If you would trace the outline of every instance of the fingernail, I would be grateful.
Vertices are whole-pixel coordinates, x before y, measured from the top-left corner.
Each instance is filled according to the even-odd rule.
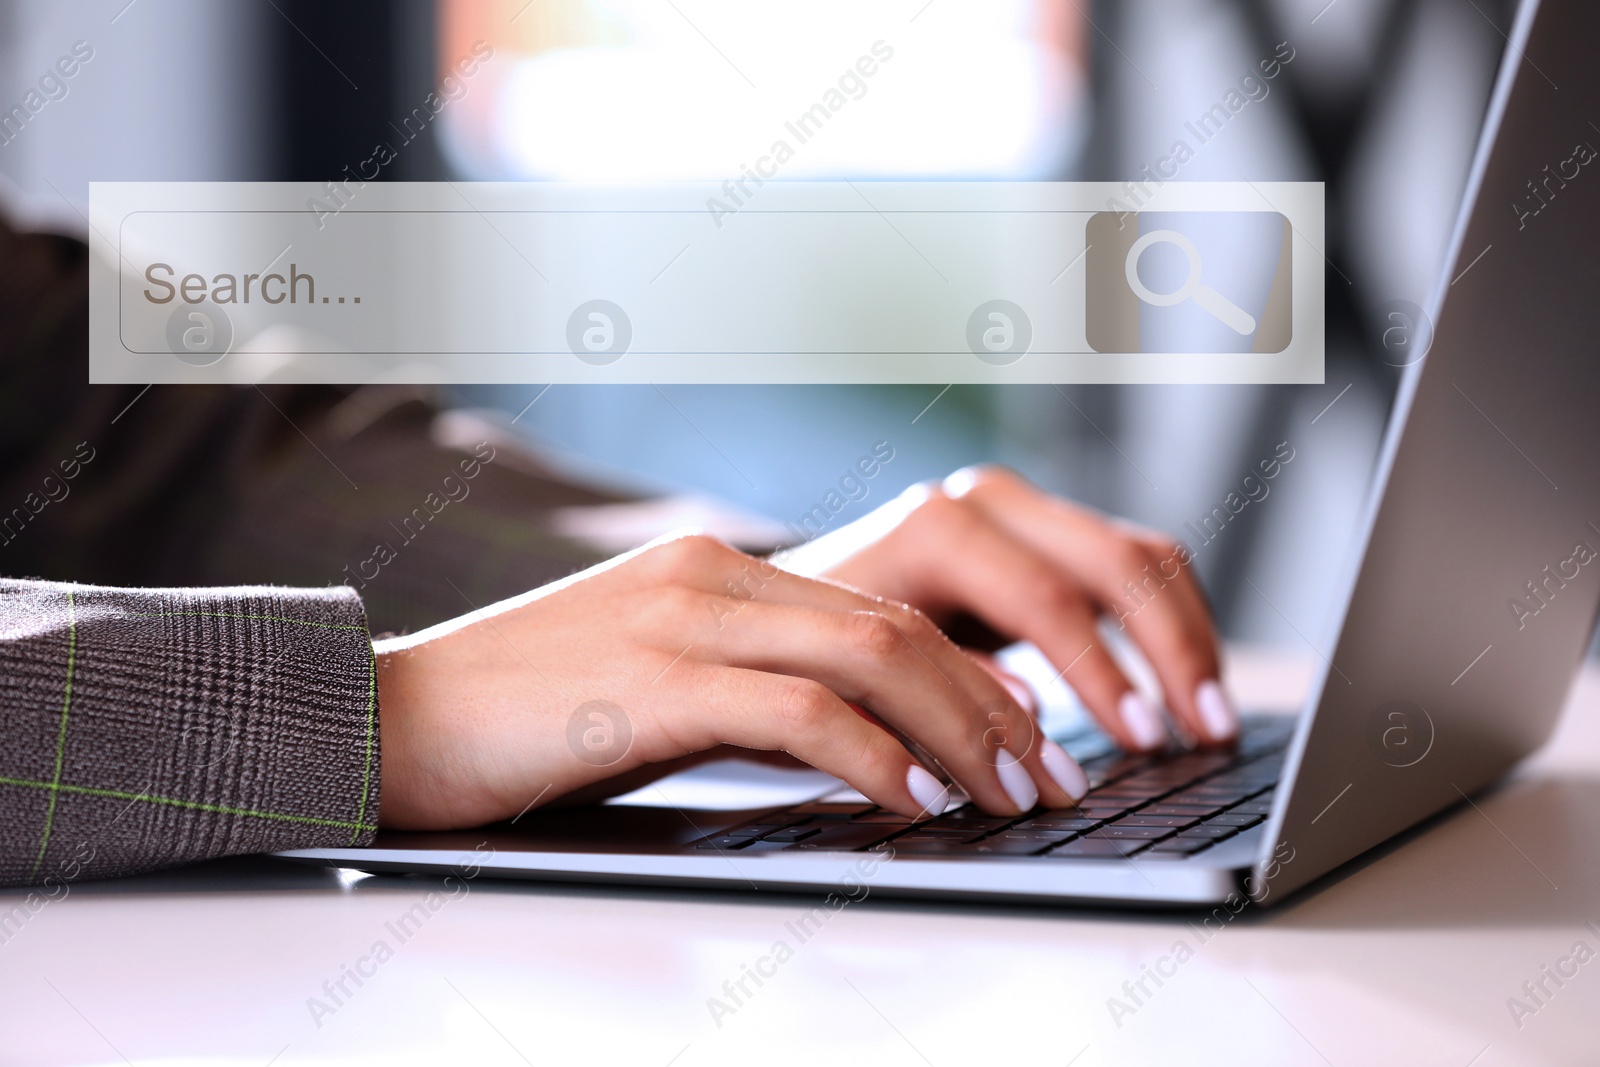
[[[907,788],[913,799],[921,808],[920,818],[929,818],[943,813],[948,803],[950,796],[949,789],[938,781],[934,776],[921,766],[913,764],[907,772],[906,782]]]
[[[1020,707],[1037,716],[1038,710],[1036,697],[1028,685],[1020,678],[1014,675],[1002,672],[997,677]]]
[[[1214,680],[1206,680],[1196,688],[1195,699],[1203,725],[1212,740],[1221,741],[1230,739],[1237,733],[1238,723],[1236,714],[1218,682]]]
[[[1002,749],[997,755],[996,765],[999,779],[1003,789],[1020,811],[1027,812],[1036,805],[1038,798],[1037,787],[1026,769],[1009,751]]]
[[[1142,751],[1159,747],[1166,740],[1166,729],[1154,710],[1137,692],[1129,690],[1119,701],[1119,711],[1124,723],[1136,746]]]
[[[1052,740],[1046,739],[1041,744],[1041,763],[1054,781],[1075,803],[1087,793],[1089,786],[1088,780],[1083,770],[1061,746]]]

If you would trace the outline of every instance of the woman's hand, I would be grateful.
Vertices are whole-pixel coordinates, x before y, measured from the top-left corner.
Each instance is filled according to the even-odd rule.
[[[507,818],[571,792],[722,745],[785,752],[846,781],[880,806],[914,819],[943,809],[949,792],[896,736],[904,736],[926,752],[980,807],[998,814],[1018,814],[1040,803],[1059,808],[1081,797],[1088,786],[1083,773],[1060,746],[1037,736],[1032,719],[1000,682],[943,634],[925,614],[897,600],[869,597],[833,582],[797,576],[705,537],[691,534],[656,543],[573,577],[409,637],[376,641],[383,763],[381,817],[385,826],[409,829],[466,827]],[[976,563],[976,581],[1017,569],[1006,553],[963,546],[947,565]],[[886,575],[869,562],[858,570],[861,578]],[[960,545],[967,526],[959,526],[944,541]]]
[[[1030,640],[1045,653],[1102,724],[1126,749],[1149,750],[1164,744],[1168,733],[1160,715],[1139,695],[1108,652],[1096,626],[1103,615],[1126,627],[1156,672],[1168,706],[1186,732],[1203,741],[1225,743],[1237,734],[1237,718],[1217,681],[1219,668],[1217,640],[1204,596],[1190,570],[1188,550],[1168,538],[1108,519],[1042,493],[1008,470],[983,468],[960,471],[939,485],[919,487],[854,524],[780,556],[775,561],[797,572],[831,577],[864,591],[918,607],[965,644],[994,647],[1018,639]]]

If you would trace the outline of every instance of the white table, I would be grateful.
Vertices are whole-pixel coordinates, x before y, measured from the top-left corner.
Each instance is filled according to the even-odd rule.
[[[1518,1026],[1506,1003],[1582,940],[1599,953],[1600,863],[1600,671],[1582,678],[1556,740],[1504,786],[1273,911],[1243,914],[1203,944],[1194,917],[865,900],[842,909],[804,944],[785,928],[819,901],[793,896],[471,882],[401,942],[385,927],[442,885],[437,880],[366,878],[263,859],[225,862],[122,882],[79,885],[0,944],[0,1062],[30,1065],[183,1061],[253,1065],[327,1062],[536,1064],[621,1063],[646,1067],[771,1063],[974,1064],[1419,1064],[1451,1067],[1600,1062],[1600,958],[1582,968]],[[1240,652],[1229,682],[1246,703],[1293,704],[1310,665]],[[706,1004],[783,939],[796,951],[719,1026]],[[1182,940],[1195,952],[1134,1012],[1114,1020],[1107,1003]],[[322,989],[382,938],[396,948],[339,1006]],[[336,1010],[313,1019],[311,996]],[[2,892],[0,911],[21,898]]]

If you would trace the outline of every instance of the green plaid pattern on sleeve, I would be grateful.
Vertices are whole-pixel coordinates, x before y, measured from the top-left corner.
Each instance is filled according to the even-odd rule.
[[[0,764],[0,884],[15,885],[124,874],[213,857],[294,848],[368,843],[376,828],[379,764],[375,664],[361,600],[346,587],[310,590],[263,587],[198,590],[132,590],[0,579]]]

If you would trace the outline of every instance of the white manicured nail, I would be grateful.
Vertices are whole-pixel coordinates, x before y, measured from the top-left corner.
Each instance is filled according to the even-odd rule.
[[[913,799],[921,808],[921,818],[929,818],[943,813],[950,799],[950,791],[923,767],[913,764],[907,772],[906,785]]]
[[[1203,725],[1212,740],[1221,741],[1230,739],[1237,733],[1238,723],[1237,716],[1221,687],[1215,680],[1206,680],[1196,688],[1195,699]]]
[[[1081,799],[1088,791],[1089,783],[1084,771],[1060,745],[1046,738],[1041,744],[1041,763],[1054,781],[1075,802]]]
[[[998,776],[1003,789],[1020,811],[1027,812],[1036,805],[1038,798],[1037,787],[1025,767],[1008,751],[1003,749],[998,752],[996,764]]]
[[[1142,751],[1159,747],[1167,738],[1166,729],[1155,711],[1137,692],[1129,690],[1119,701],[1119,711],[1124,723],[1136,746]]]

